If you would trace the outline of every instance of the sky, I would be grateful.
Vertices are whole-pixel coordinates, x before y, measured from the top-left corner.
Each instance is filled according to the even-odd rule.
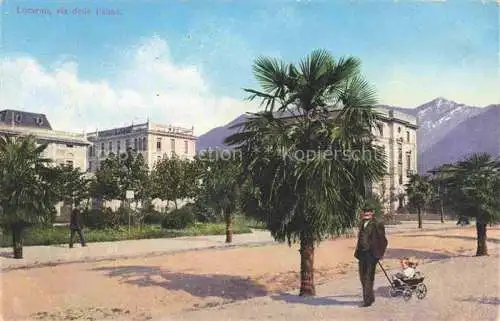
[[[499,34],[500,16],[499,5],[493,1],[432,1],[264,0],[240,1],[220,0],[106,1],[0,0],[2,13],[0,20],[0,109],[18,109],[46,114],[53,127],[60,130],[87,131],[117,127],[149,120],[154,122],[194,128],[197,135],[227,123],[244,112],[258,110],[258,104],[245,101],[244,88],[259,88],[252,74],[252,62],[259,56],[277,57],[288,62],[297,62],[315,49],[326,49],[335,57],[353,56],[361,59],[363,75],[377,90],[380,103],[406,107],[415,107],[438,97],[476,106],[500,103],[500,39]]]

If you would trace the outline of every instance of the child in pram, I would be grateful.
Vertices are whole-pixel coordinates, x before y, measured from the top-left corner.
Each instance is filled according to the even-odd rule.
[[[416,267],[418,264],[407,257],[403,257],[400,261],[402,269],[403,270],[399,272],[392,276],[393,280],[393,283],[397,286],[402,285],[404,280],[407,280],[413,278],[417,272],[416,271]]]

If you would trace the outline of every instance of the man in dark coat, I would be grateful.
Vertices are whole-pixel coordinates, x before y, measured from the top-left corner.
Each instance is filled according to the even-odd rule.
[[[375,220],[373,211],[371,208],[365,207],[361,214],[361,222],[358,236],[358,240],[354,256],[358,259],[359,267],[359,275],[363,290],[363,307],[371,306],[375,300],[373,288],[376,265],[377,263],[383,256],[387,247],[388,242],[385,236],[385,228],[382,222]]]
[[[70,236],[69,247],[73,249],[73,240],[76,232],[78,234],[82,247],[86,246],[85,240],[82,231],[81,212],[76,208],[72,210],[70,220]]]

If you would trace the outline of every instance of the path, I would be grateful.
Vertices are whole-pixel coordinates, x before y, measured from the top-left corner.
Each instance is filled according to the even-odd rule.
[[[226,244],[224,235],[201,236],[123,241],[91,243],[86,247],[81,247],[77,243],[73,249],[69,249],[66,245],[36,246],[24,246],[24,258],[16,260],[11,258],[12,248],[0,248],[0,266],[5,270],[16,268],[44,265],[55,265],[65,263],[74,263],[116,259],[123,259],[147,256],[153,256],[184,251],[245,246],[253,246],[271,244],[275,243],[269,232],[254,229],[253,233],[234,235],[232,244]],[[401,224],[385,226],[388,234],[412,231],[417,231],[416,222],[405,221]],[[455,228],[455,222],[449,221],[443,224],[438,221],[424,221],[422,231]]]
[[[500,275],[499,261],[498,249],[495,254],[488,257],[464,257],[447,259],[427,264],[421,268],[427,276],[425,282],[429,290],[425,300],[419,300],[414,297],[407,303],[401,297],[393,298],[388,297],[388,282],[378,268],[375,285],[377,295],[375,304],[368,308],[358,308],[361,301],[359,282],[355,274],[350,274],[349,278],[328,283],[317,287],[317,296],[312,298],[302,298],[297,296],[297,291],[271,296],[258,298],[213,308],[184,313],[164,318],[157,321],[194,321],[198,320],[211,321],[221,320],[244,321],[254,320],[293,321],[309,320],[342,321],[348,320],[357,321],[420,321],[424,320],[441,321],[468,321],[472,320],[493,321],[499,320],[499,285],[496,278]]]

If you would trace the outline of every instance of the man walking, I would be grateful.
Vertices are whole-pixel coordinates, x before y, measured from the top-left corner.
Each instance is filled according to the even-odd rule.
[[[361,222],[358,236],[358,240],[354,256],[358,259],[359,267],[359,275],[363,291],[363,302],[362,307],[368,307],[372,305],[375,300],[373,288],[376,265],[377,263],[383,256],[387,247],[388,242],[385,236],[385,228],[382,222],[378,222],[374,217],[373,208],[365,207],[361,214]]]
[[[78,234],[82,247],[86,246],[85,240],[82,232],[81,213],[77,208],[74,208],[71,213],[70,222],[70,236],[69,247],[73,249],[73,240],[76,232]]]

